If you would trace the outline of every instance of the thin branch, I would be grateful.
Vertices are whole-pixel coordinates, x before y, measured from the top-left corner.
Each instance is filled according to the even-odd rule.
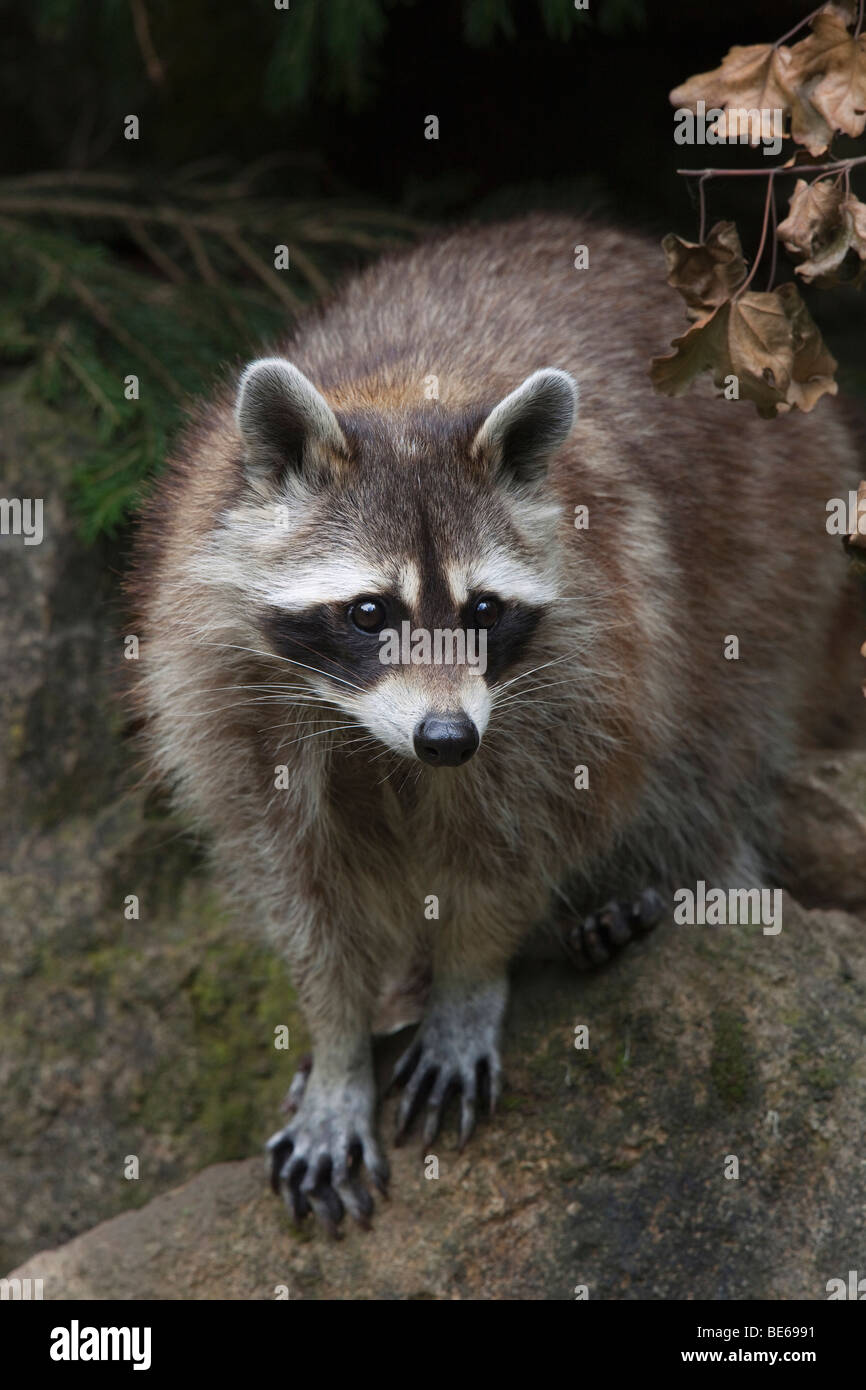
[[[211,263],[202,239],[193,223],[188,219],[180,223],[180,231],[191,253],[197,269],[202,279],[205,283],[215,287],[221,283]]]
[[[783,44],[787,39],[791,37],[807,24],[809,24],[826,6],[822,4],[798,23],[780,38],[776,40],[772,47],[777,48]]]
[[[272,290],[291,313],[296,314],[302,307],[302,302],[284,283],[276,271],[270,268],[247,244],[235,228],[223,227],[221,233],[222,237],[239,258]]]
[[[738,299],[747,289],[755,275],[761,260],[766,242],[774,182],[771,174],[768,184],[760,242],[752,268],[746,279],[733,296],[734,300]]]
[[[54,213],[60,216],[78,216],[155,223],[177,227],[184,221],[192,220],[199,229],[221,235],[231,223],[221,218],[185,212],[168,206],[144,207],[140,205],[120,201],[83,198],[44,198],[29,196],[19,197],[6,195],[0,189],[0,210],[15,214]]]
[[[187,277],[181,268],[148,234],[141,220],[135,219],[127,223],[129,233],[145,253],[163,273],[168,279],[177,284],[187,283]]]
[[[13,188],[46,187],[69,184],[79,186],[130,189],[133,181],[126,175],[75,170],[57,170],[36,172],[7,179],[0,179],[0,188],[9,187]]]
[[[58,357],[92,397],[98,406],[107,413],[115,424],[120,420],[119,413],[111,400],[107,397],[98,384],[86,370],[71,351],[64,347],[58,346],[56,350]]]
[[[181,231],[193,258],[202,280],[219,294],[228,314],[235,326],[242,335],[246,336],[249,330],[248,325],[230,293],[212,265],[203,241],[194,225],[187,220],[181,226]]]
[[[771,292],[776,273],[778,249],[777,226],[777,212],[775,190],[775,179],[770,179],[769,192],[771,202],[772,224],[771,238],[772,242],[772,251],[770,271],[767,287],[767,292]]]
[[[95,319],[124,346],[144,362],[175,399],[182,399],[183,393],[176,381],[159,360],[139,341],[130,334],[120,325],[116,323],[105,307],[78,277],[66,274],[65,278],[71,290],[90,312]]]
[[[134,355],[146,363],[153,374],[176,399],[182,399],[183,393],[175,380],[160,361],[141,343],[116,322],[106,308],[82,281],[70,273],[54,258],[30,245],[22,238],[21,243],[24,253],[61,278],[98,323]],[[23,227],[0,216],[0,226],[20,238]]]
[[[165,82],[165,68],[156,51],[151,37],[149,20],[145,0],[130,0],[135,35],[148,77],[156,86]]]
[[[304,275],[314,290],[321,296],[327,295],[330,291],[330,285],[326,277],[322,274],[309,256],[296,245],[288,244],[290,263],[292,257],[300,270]]]
[[[678,175],[685,177],[709,178],[716,177],[777,177],[820,172],[833,172],[854,167],[866,162],[866,154],[848,159],[839,160],[819,165],[812,165],[804,163],[797,165],[780,165],[765,169],[761,168],[749,169],[699,169],[695,170],[681,169],[676,171]]]

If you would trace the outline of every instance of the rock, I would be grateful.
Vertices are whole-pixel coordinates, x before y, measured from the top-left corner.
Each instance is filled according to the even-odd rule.
[[[803,755],[787,787],[783,807],[784,840],[783,845],[785,881],[792,893],[807,906],[835,905],[853,910],[866,910],[866,751],[825,752],[818,750]]]
[[[262,1112],[275,1107],[284,1089],[285,1053],[274,1048],[274,1027],[285,1024],[299,1047],[305,1039],[281,963],[258,946],[246,945],[219,909],[191,838],[141,787],[132,755],[123,743],[123,714],[115,696],[122,657],[115,575],[123,560],[123,544],[86,549],[79,540],[66,494],[80,444],[56,412],[30,402],[18,381],[0,392],[3,427],[0,462],[6,497],[44,498],[44,540],[26,547],[19,536],[0,537],[0,648],[5,656],[0,708],[0,1129],[0,1269],[167,1189],[209,1162],[247,1154]],[[125,1159],[148,1151],[139,1182],[124,1178]],[[125,916],[128,896],[139,898],[138,918]]]
[[[859,1266],[866,1243],[866,1168],[862,1156],[866,1063],[862,1040],[866,982],[866,936],[862,921],[840,912],[804,911],[786,897],[782,932],[766,937],[758,926],[684,927],[666,924],[595,977],[578,977],[551,967],[524,967],[519,974],[507,1034],[507,1088],[501,1114],[458,1157],[450,1129],[424,1154],[416,1142],[393,1154],[392,1201],[379,1205],[372,1233],[352,1230],[336,1245],[307,1226],[297,1233],[266,1185],[261,1157],[212,1167],[141,1209],[113,1218],[61,1248],[31,1257],[14,1275],[43,1279],[45,1298],[274,1298],[279,1284],[295,1299],[572,1299],[576,1285],[587,1284],[590,1298],[698,1299],[824,1299],[827,1280]],[[395,1037],[381,1048],[382,1069],[405,1041]],[[577,1024],[589,1026],[589,1050],[573,1047]],[[438,1158],[439,1177],[425,1177],[425,1159]],[[385,1133],[393,1123],[393,1102],[387,1103]],[[740,1176],[725,1177],[734,1156]],[[260,1115],[262,1137],[273,1118]],[[145,1143],[142,1169],[152,1161]]]

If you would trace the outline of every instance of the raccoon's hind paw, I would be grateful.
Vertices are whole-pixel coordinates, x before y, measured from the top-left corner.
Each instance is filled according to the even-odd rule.
[[[562,941],[570,961],[579,970],[592,970],[610,961],[622,947],[652,931],[665,912],[665,901],[655,889],[646,889],[631,901],[612,901],[599,911],[588,915],[581,922],[567,921],[562,923]]]
[[[273,1135],[267,1144],[267,1160],[273,1191],[282,1197],[297,1226],[312,1211],[321,1225],[332,1238],[339,1235],[339,1225],[347,1211],[363,1229],[369,1229],[374,1203],[361,1177],[362,1165],[381,1194],[387,1196],[389,1170],[373,1131],[372,1122],[362,1112],[365,1108],[329,1102],[327,1095],[311,1094],[308,1088],[302,1098],[298,1097],[298,1113],[284,1128]]]
[[[422,1133],[424,1146],[431,1144],[439,1132],[448,1101],[455,1093],[460,1095],[458,1146],[462,1151],[475,1128],[477,1108],[485,1106],[492,1116],[500,1094],[502,1073],[498,1042],[507,989],[504,979],[477,990],[446,996],[433,1005],[420,1026],[416,1038],[396,1064],[390,1084],[405,1086],[397,1112],[395,1144],[403,1143],[422,1105],[427,1109]]]

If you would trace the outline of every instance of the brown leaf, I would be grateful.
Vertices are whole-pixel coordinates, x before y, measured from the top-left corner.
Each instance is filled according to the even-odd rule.
[[[671,91],[669,99],[674,106],[695,109],[698,100],[703,100],[708,108],[787,109],[789,102],[785,74],[790,51],[767,44],[732,47],[718,68],[695,76]]]
[[[834,132],[833,128],[811,103],[808,94],[808,88],[798,88],[791,87],[789,96],[790,124],[790,135],[795,142],[804,145],[812,156],[822,155],[830,146]]]
[[[823,7],[822,13],[837,15],[846,25],[851,26],[854,22],[859,10],[859,0],[833,0]]]
[[[848,535],[848,545],[866,550],[866,481],[861,481],[858,487],[856,513],[857,517],[854,531]]]
[[[676,106],[695,110],[698,100],[704,100],[707,109],[716,108],[723,111],[723,116],[712,124],[711,129],[724,139],[732,110],[782,111],[783,118],[790,117],[792,139],[806,146],[814,156],[827,149],[833,132],[823,115],[812,106],[807,91],[798,89],[802,76],[798,69],[791,70],[793,50],[785,46],[761,45],[733,47],[718,68],[691,78],[670,93],[669,99]],[[755,146],[760,139],[758,129],[750,125],[750,143]]]
[[[845,13],[834,7],[827,7],[811,20],[812,33],[791,48],[787,79],[797,90],[805,93],[811,106],[832,130],[838,130],[853,137],[859,136],[866,125],[866,33],[856,37],[850,33]]]
[[[846,258],[850,249],[850,239],[847,227],[840,222],[832,239],[811,259],[797,266],[795,271],[807,283],[817,282],[822,288],[840,283],[841,278],[836,273]]]
[[[704,243],[691,243],[670,233],[661,241],[667,264],[667,282],[682,295],[687,304],[689,317],[695,319],[703,317],[729,299],[746,277],[746,267],[736,226],[733,222],[719,222],[714,225]]]
[[[843,201],[843,214],[850,228],[852,250],[856,251],[861,260],[866,258],[866,204],[862,203],[853,195],[848,195]]]
[[[683,394],[697,375],[710,370],[715,386],[723,387],[728,377],[737,376],[740,397],[752,400],[760,414],[767,418],[796,407],[808,413],[824,393],[835,394],[838,389],[833,377],[837,364],[827,350],[795,285],[789,284],[770,293],[748,292],[721,305],[708,317],[692,325],[684,335],[673,341],[674,353],[652,360],[651,378],[656,391],[674,396]]]
[[[831,238],[839,222],[839,210],[843,195],[839,182],[827,180],[816,180],[811,183],[799,178],[790,201],[790,210],[786,219],[777,227],[777,235],[790,253],[806,256],[810,256]]]
[[[723,138],[732,110],[782,111],[790,121],[790,137],[816,157],[827,150],[837,129],[856,137],[866,126],[866,33],[855,38],[850,30],[856,11],[850,3],[829,3],[812,19],[810,35],[791,46],[763,44],[733,47],[718,68],[692,77],[669,93],[673,105],[695,110],[698,100],[725,113],[711,128]],[[759,144],[760,132],[750,125],[750,144]]]
[[[786,401],[789,406],[796,407],[806,413],[810,412],[823,394],[836,395],[838,388],[834,375],[838,364],[824,343],[820,332],[794,284],[784,284],[776,291],[791,326],[791,346],[793,357]]]
[[[838,272],[852,251],[862,262],[866,257],[866,206],[851,194],[840,199],[836,213],[835,225],[828,221],[823,244],[816,239],[811,257],[796,268],[796,272],[808,283],[814,283],[823,288],[842,283],[852,283],[859,286],[864,274],[865,267],[861,266],[856,276],[842,276]]]

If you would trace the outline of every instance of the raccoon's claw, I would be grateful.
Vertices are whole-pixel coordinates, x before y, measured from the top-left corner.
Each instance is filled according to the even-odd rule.
[[[480,1096],[487,1090],[489,1114],[493,1114],[501,1089],[501,1075],[498,1059],[481,1059],[473,1065],[463,1066],[457,1071],[451,1071],[429,1058],[419,1054],[418,1063],[410,1073],[397,1112],[395,1143],[399,1146],[405,1141],[419,1112],[424,1109],[423,1144],[428,1147],[438,1135],[447,1106],[453,1095],[460,1095],[460,1113],[458,1133],[458,1149],[463,1149],[474,1131]]]
[[[267,1142],[267,1154],[273,1191],[282,1196],[295,1224],[299,1225],[311,1211],[325,1231],[333,1238],[338,1237],[340,1224],[346,1212],[364,1229],[369,1229],[374,1203],[361,1177],[362,1165],[382,1195],[387,1197],[388,1167],[366,1118],[356,1113],[341,1114],[337,1107],[331,1108],[324,1097],[307,1093],[298,1099],[298,1112],[294,1119]]]
[[[651,931],[665,912],[665,902],[655,889],[646,889],[631,901],[612,901],[599,911],[591,914],[579,922],[567,925],[563,933],[563,943],[571,961],[579,970],[590,970],[607,963],[625,945]]]
[[[397,1110],[395,1143],[399,1145],[405,1140],[417,1115],[424,1108],[423,1143],[428,1147],[438,1135],[447,1105],[453,1095],[460,1094],[458,1146],[461,1151],[474,1131],[478,1109],[483,1105],[493,1114],[500,1094],[502,1081],[498,1045],[498,1034],[506,993],[503,981],[461,998],[448,998],[432,1009],[422,1024],[416,1038],[395,1066],[391,1084],[403,1084],[405,1088]]]

